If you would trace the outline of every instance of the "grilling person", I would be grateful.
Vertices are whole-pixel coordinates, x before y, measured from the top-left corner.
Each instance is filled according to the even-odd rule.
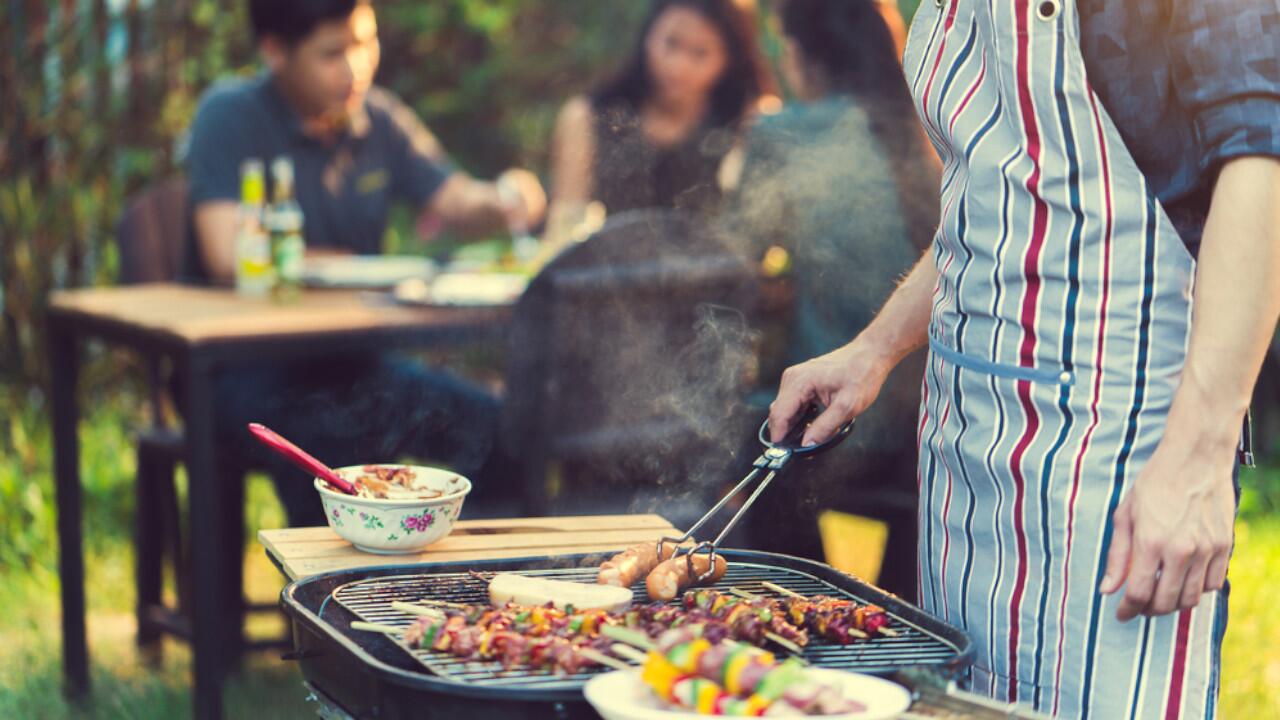
[[[544,200],[535,178],[523,171],[508,172],[513,187],[523,188],[522,199],[513,202],[492,183],[479,181],[450,168],[435,140],[412,111],[389,92],[372,84],[380,55],[374,9],[367,0],[249,0],[249,16],[268,70],[254,78],[224,82],[205,93],[191,129],[187,168],[195,230],[184,257],[185,275],[194,282],[228,283],[233,275],[241,163],[248,158],[290,157],[296,170],[296,199],[304,215],[307,251],[373,254],[379,252],[392,203],[405,203],[424,217],[462,230],[483,230],[536,219]],[[478,481],[477,488],[483,491],[487,475],[498,475],[494,451],[499,402],[483,389],[410,361],[379,353],[376,348],[338,348],[325,358],[286,366],[265,364],[221,374],[217,379],[216,427],[222,447],[248,448],[245,422],[260,421],[317,452],[335,466],[413,456],[446,464]],[[293,470],[259,452],[248,461],[269,464],[291,524],[324,524],[316,493]]]
[[[811,400],[827,409],[806,431],[805,442],[820,441],[872,404],[888,371],[908,352],[927,343],[930,348],[918,426],[920,499],[919,567],[922,607],[967,629],[979,647],[971,679],[975,689],[1066,717],[1211,717],[1215,712],[1235,503],[1234,473],[1246,404],[1280,310],[1280,39],[1280,8],[1268,1],[1139,3],[1105,0],[984,3],[973,0],[922,2],[909,37],[904,68],[920,115],[944,162],[940,224],[932,247],[868,327],[845,347],[787,370],[770,414],[777,437]]]

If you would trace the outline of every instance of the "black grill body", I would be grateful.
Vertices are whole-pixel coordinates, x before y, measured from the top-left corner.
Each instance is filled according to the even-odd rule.
[[[496,663],[464,662],[443,654],[407,649],[395,638],[349,629],[354,619],[406,626],[412,618],[389,608],[391,601],[429,599],[468,603],[488,602],[484,579],[472,573],[518,572],[592,583],[601,555],[565,556],[379,567],[331,573],[291,583],[282,592],[281,603],[294,625],[295,652],[308,683],[345,713],[358,718],[596,718],[580,692],[591,672],[568,676],[514,669],[505,671]],[[768,581],[806,595],[827,594],[879,605],[889,613],[897,638],[879,637],[841,647],[812,636],[804,657],[814,665],[885,675],[906,668],[928,668],[946,676],[956,675],[969,664],[973,650],[969,638],[962,632],[894,596],[822,564],[793,557],[749,551],[724,550],[730,569],[715,589],[735,588],[765,594],[760,582]],[[647,602],[641,582],[634,589],[637,602]]]

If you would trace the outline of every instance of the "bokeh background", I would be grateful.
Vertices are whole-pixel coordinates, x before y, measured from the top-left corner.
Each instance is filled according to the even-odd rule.
[[[90,346],[82,382],[82,475],[84,483],[91,643],[95,691],[89,707],[73,708],[61,700],[54,504],[42,316],[52,289],[113,283],[117,273],[114,226],[127,198],[143,187],[180,171],[184,134],[202,92],[219,77],[258,71],[243,2],[231,0],[11,0],[0,6],[0,419],[0,717],[187,717],[189,654],[181,644],[169,643],[162,658],[140,658],[133,648],[131,543],[134,463],[132,429],[143,425],[145,392],[138,360],[128,354]],[[378,79],[416,109],[462,168],[483,177],[517,164],[545,175],[551,128],[560,104],[610,70],[628,48],[645,5],[635,0],[376,0],[383,57]],[[1270,588],[1280,573],[1280,461],[1276,445],[1277,376],[1270,361],[1257,397],[1262,468],[1245,474],[1232,589],[1221,708],[1225,718],[1271,717],[1280,703],[1280,625]],[[229,717],[313,717],[295,669],[269,655],[251,656],[228,688]],[[252,541],[246,554],[247,582],[252,599],[270,602],[281,585],[280,577]],[[249,489],[249,532],[284,524],[267,480],[254,478]],[[389,251],[436,253],[450,244],[422,245],[414,235],[409,216],[396,217],[386,240]],[[495,354],[478,351],[437,359],[481,374],[494,372]],[[279,621],[264,617],[250,632],[260,637],[280,632]],[[767,19],[761,22],[768,52],[776,58],[779,45]],[[901,0],[903,16],[910,20],[918,0]]]

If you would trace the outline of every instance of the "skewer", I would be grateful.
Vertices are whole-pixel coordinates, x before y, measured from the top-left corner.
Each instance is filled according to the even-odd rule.
[[[768,581],[762,581],[761,585],[766,589],[777,593],[800,599],[806,599],[804,595],[778,585]]]
[[[629,645],[620,642],[612,644],[610,649],[616,654],[637,663],[644,663],[647,658],[647,654]]]
[[[803,648],[791,641],[773,632],[765,631],[764,636],[771,641],[787,650],[795,656],[800,657],[803,652]]]
[[[402,602],[403,601],[394,601],[389,605],[394,609],[412,615],[436,618],[440,618],[444,615],[440,610],[418,604]]]
[[[576,652],[583,657],[599,664],[619,670],[630,670],[631,666],[626,663],[591,648],[584,647],[582,648],[577,648]]]
[[[728,592],[744,599],[753,600],[758,598],[758,596],[749,592],[736,587],[729,587]]]
[[[633,629],[614,625],[603,625],[600,629],[600,634],[616,641],[645,650],[652,650],[655,646],[652,640],[642,633]]]
[[[807,599],[804,595],[778,585],[768,581],[762,581],[762,586],[768,590],[795,598],[800,599]],[[887,637],[899,637],[900,633],[892,628],[882,627],[877,630],[878,633]],[[864,638],[870,637],[864,632],[850,628],[849,633],[857,637]]]
[[[418,601],[420,603],[424,605],[444,607],[463,610],[468,609],[470,606],[461,603],[423,598]]]
[[[390,635],[398,635],[402,634],[405,628],[385,624],[360,621],[353,621],[349,624],[352,629],[373,632],[377,632]]]

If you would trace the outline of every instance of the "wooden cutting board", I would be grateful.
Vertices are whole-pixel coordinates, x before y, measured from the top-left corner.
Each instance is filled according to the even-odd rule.
[[[635,515],[573,516],[459,521],[450,535],[420,552],[400,555],[376,555],[359,551],[327,526],[259,531],[258,537],[269,555],[292,581],[332,571],[375,566],[507,558],[619,550],[641,542],[654,542],[662,537],[680,534],[667,520],[656,514]]]

